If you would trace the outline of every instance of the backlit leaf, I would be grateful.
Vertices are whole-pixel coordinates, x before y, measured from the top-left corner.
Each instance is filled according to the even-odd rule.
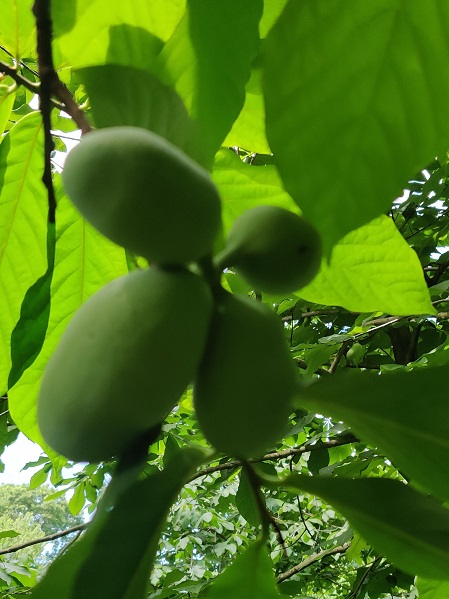
[[[448,148],[449,122],[446,117],[449,94],[448,47],[449,4],[441,0],[427,0],[424,11],[422,0],[306,0],[290,0],[266,41],[265,64],[265,87],[268,139],[287,189],[305,214],[321,232],[327,254],[335,242],[350,231],[368,222],[388,209],[396,197],[400,196],[408,178]]]

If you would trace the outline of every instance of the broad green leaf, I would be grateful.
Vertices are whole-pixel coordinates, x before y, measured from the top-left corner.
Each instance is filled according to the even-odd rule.
[[[35,54],[35,22],[32,10],[33,0],[2,0],[1,7],[0,32],[0,45],[7,49],[16,59],[20,59],[27,58]]]
[[[449,596],[449,581],[433,580],[426,579],[418,577],[415,584],[419,592],[419,599],[447,599]]]
[[[265,133],[265,112],[264,101],[261,86],[259,80],[261,76],[260,70],[254,69],[251,74],[251,78],[246,87],[245,103],[240,113],[223,143],[223,146],[230,147],[239,147],[255,153],[270,154],[271,152]]]
[[[443,0],[428,0],[424,6],[422,0],[332,0],[290,0],[266,40],[265,55],[265,89],[268,139],[287,189],[305,214],[321,232],[327,255],[334,244],[348,232],[368,222],[388,209],[412,175],[446,149],[449,136],[449,122],[446,117],[449,94],[448,50],[449,4]]]
[[[3,138],[0,145],[0,281],[2,292],[0,298],[0,312],[2,316],[0,320],[0,388],[3,393],[7,388],[7,379],[11,364],[10,353],[10,338],[13,329],[19,319],[22,302],[27,290],[46,271],[46,224],[48,208],[47,192],[41,180],[43,169],[43,143],[41,119],[37,112],[22,118]]]
[[[10,118],[15,99],[15,93],[3,94],[0,93],[0,137],[5,130],[5,129]]]
[[[51,283],[54,269],[55,249],[55,227],[54,223],[48,223],[47,238],[47,268],[45,272],[27,291],[21,307],[20,317],[11,335],[11,368],[8,379],[8,388],[14,386],[28,367],[32,364],[39,354],[45,339],[50,311],[50,299]]]
[[[240,599],[273,599],[281,597],[276,586],[272,563],[268,555],[267,549],[264,542],[258,541],[252,545],[242,554],[214,581],[207,595],[208,599],[229,599],[236,596]]]
[[[435,310],[431,304],[421,265],[416,254],[408,245],[395,226],[392,220],[386,216],[381,216],[371,222],[348,234],[333,248],[329,264],[324,259],[320,271],[310,284],[298,292],[299,296],[308,301],[328,305],[337,305],[356,312],[383,312],[396,315],[434,314]]]
[[[262,18],[260,22],[260,32],[261,38],[265,38],[270,30],[277,20],[282,12],[288,0],[264,0],[264,9]]]
[[[25,371],[20,380],[9,392],[11,414],[16,424],[29,438],[45,447],[37,426],[36,415],[36,403],[40,381],[44,367],[55,348],[65,328],[75,312],[88,297],[109,281],[127,272],[127,268],[124,250],[101,235],[83,220],[60,191],[56,215],[56,245],[55,264],[51,287],[51,296],[52,300],[46,337],[41,351],[34,363]]]
[[[35,489],[39,487],[44,484],[47,480],[50,468],[47,463],[43,468],[40,469],[32,475],[29,485],[31,489]]]
[[[185,148],[190,134],[190,122],[185,108],[181,100],[174,90],[163,84],[148,72],[136,68],[117,65],[103,65],[79,70],[77,74],[85,86],[89,96],[94,123],[97,128],[124,125],[129,125],[146,128],[164,137],[181,148]],[[114,95],[115,102],[111,103],[110,95]]]
[[[353,428],[355,434],[379,448],[392,462],[408,476],[441,499],[449,501],[449,438],[447,430],[449,419],[449,403],[446,398],[449,384],[449,370],[445,367],[435,368],[424,368],[381,375],[358,371],[350,373],[346,372],[321,380],[305,389],[298,395],[297,404],[344,421]]]
[[[52,5],[52,14],[57,48],[68,63],[74,68],[120,61],[120,64],[144,68],[146,60],[154,58],[164,41],[170,37],[185,11],[185,0],[135,0],[131,3],[118,0],[53,0]]]
[[[69,501],[68,506],[71,514],[76,515],[80,513],[84,505],[85,499],[84,484],[78,484],[75,488],[72,496]]]
[[[245,470],[242,470],[240,474],[240,479],[238,489],[235,498],[236,507],[245,520],[254,527],[259,527],[261,523],[260,513],[251,483]]]
[[[191,152],[201,163],[210,168],[214,156],[241,110],[245,100],[245,86],[250,77],[252,60],[256,56],[259,45],[259,22],[262,15],[263,4],[262,0],[255,0],[243,3],[239,0],[228,0],[224,2],[205,2],[201,0],[189,0],[188,9],[173,36],[167,43],[158,58],[158,71],[166,82],[173,85],[185,103],[189,113],[196,126],[196,135]]]
[[[225,232],[228,231],[235,219],[245,210],[260,204],[274,205],[298,212],[297,206],[283,188],[282,183],[274,166],[256,167],[243,162],[235,153],[227,149],[221,149],[216,155],[212,173],[212,177],[219,191],[222,202],[222,219]]]
[[[119,497],[113,510],[100,510],[94,518],[87,531],[80,541],[53,563],[40,583],[31,593],[31,599],[47,599],[52,596],[61,599],[97,599],[104,596],[110,599],[136,598],[144,596],[130,592],[130,587],[141,590],[143,584],[134,577],[140,572],[144,574],[147,581],[158,544],[159,535],[168,511],[186,480],[205,459],[205,452],[194,449],[180,451],[164,470],[133,484]]]
[[[291,489],[295,492],[302,491],[317,495],[340,511],[366,540],[379,552],[396,566],[411,574],[441,580],[449,580],[449,510],[444,508],[434,498],[419,493],[407,485],[398,481],[378,478],[349,479],[292,475],[277,484]]]
[[[0,539],[9,538],[14,538],[18,536],[20,536],[20,534],[13,530],[6,530],[0,532]]]

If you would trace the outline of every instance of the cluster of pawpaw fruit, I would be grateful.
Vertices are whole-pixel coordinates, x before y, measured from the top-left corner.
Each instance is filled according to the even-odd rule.
[[[44,440],[57,452],[75,461],[100,461],[124,454],[137,440],[164,420],[188,385],[194,383],[194,403],[199,424],[207,440],[219,451],[244,459],[258,454],[277,442],[286,429],[291,402],[297,388],[296,371],[287,347],[281,322],[271,310],[260,302],[226,292],[219,284],[221,270],[232,266],[257,290],[270,293],[289,293],[308,283],[319,269],[321,250],[318,235],[306,221],[292,212],[265,205],[247,211],[235,221],[222,251],[212,260],[213,245],[221,226],[221,207],[219,195],[207,172],[175,146],[150,131],[134,127],[113,127],[89,133],[67,158],[62,181],[70,199],[90,223],[111,240],[148,259],[150,266],[113,280],[86,301],[71,320],[45,370],[38,399],[38,423]],[[212,277],[198,267],[205,258],[212,267]]]

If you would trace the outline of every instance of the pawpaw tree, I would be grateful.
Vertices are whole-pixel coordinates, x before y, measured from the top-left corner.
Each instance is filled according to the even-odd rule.
[[[33,583],[18,576],[0,582],[5,597],[26,593],[33,599],[189,597],[236,598],[446,597],[449,585],[449,452],[448,195],[449,5],[443,0],[250,0],[163,0],[120,2],[113,0],[3,0],[0,23],[0,280],[2,286],[0,320],[1,449],[14,443],[18,430],[40,445],[43,452],[31,485],[52,483],[57,497],[69,492],[71,513],[89,512],[87,528]],[[79,459],[74,475],[66,472]]]

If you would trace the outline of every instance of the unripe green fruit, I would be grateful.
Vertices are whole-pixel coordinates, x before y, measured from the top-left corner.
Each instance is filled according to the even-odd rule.
[[[218,305],[212,321],[208,344],[194,384],[194,403],[199,424],[206,438],[217,449],[229,455],[244,458],[259,455],[278,441],[286,431],[296,384],[296,370],[289,353],[281,323],[277,316],[261,303],[242,297],[227,294]]]
[[[120,126],[91,131],[68,155],[62,175],[63,185],[69,197],[87,220],[102,233],[116,243],[145,257],[150,261],[165,264],[180,264],[198,260],[210,252],[219,229],[221,208],[218,193],[207,171],[200,166],[178,148],[163,138],[145,129],[127,126]]]
[[[298,290],[308,284],[318,272],[321,262],[321,242],[318,233],[304,218],[290,211],[276,207],[263,205],[247,210],[236,219],[228,235],[225,249],[215,258],[219,268],[232,267],[256,290],[274,294],[285,294]]]
[[[149,270],[136,271],[112,281],[87,300],[71,320],[44,372],[38,400],[38,423],[44,439],[55,451],[75,461],[98,461],[110,458],[121,453],[149,429],[163,420],[173,407],[188,384],[193,380],[204,349],[212,308],[212,299],[208,287],[201,278],[187,271],[169,272],[152,266]]]

